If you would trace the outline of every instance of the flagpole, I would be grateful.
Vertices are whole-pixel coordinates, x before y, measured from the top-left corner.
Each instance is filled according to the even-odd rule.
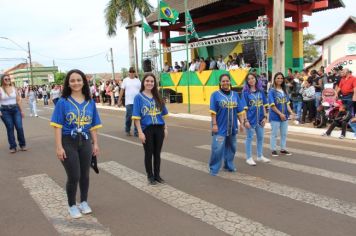
[[[143,77],[144,73],[143,62],[144,64],[143,55],[143,39],[144,29],[143,25],[144,20],[143,17],[144,17],[142,14],[142,18],[141,31],[141,73],[142,71],[141,76],[141,80]]]
[[[188,35],[187,18],[187,0],[184,0],[185,14],[185,23],[186,45],[186,51],[187,65],[188,65],[189,58],[188,41]],[[187,71],[188,79],[187,77],[188,89],[188,113],[191,113],[190,107],[191,109],[190,98],[190,72],[187,66]]]
[[[160,16],[161,12],[161,3],[160,5],[161,1],[159,0],[158,1],[158,25],[159,41],[159,64],[160,68],[159,75],[159,79],[161,87],[162,96],[163,98],[163,88],[161,79],[162,67],[162,63],[161,46],[161,26],[160,22],[161,18]]]

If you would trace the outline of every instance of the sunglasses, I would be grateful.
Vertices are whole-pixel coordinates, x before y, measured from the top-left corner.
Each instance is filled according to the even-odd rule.
[[[2,80],[6,81],[10,81],[12,79],[8,78],[5,78]]]

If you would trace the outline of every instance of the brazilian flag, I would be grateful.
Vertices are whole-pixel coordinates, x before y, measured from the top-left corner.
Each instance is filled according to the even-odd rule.
[[[175,24],[175,23],[179,16],[179,12],[176,10],[170,7],[166,2],[162,1],[160,1],[160,15],[161,19],[167,20],[173,24]]]

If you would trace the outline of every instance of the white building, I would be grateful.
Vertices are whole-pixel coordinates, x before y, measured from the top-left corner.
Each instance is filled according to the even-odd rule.
[[[344,67],[349,68],[356,75],[356,17],[350,16],[338,30],[326,37],[313,44],[322,46],[322,53],[321,57],[310,66],[308,65],[309,69],[318,69],[322,66],[324,66],[326,72],[330,72],[334,67],[341,65]]]

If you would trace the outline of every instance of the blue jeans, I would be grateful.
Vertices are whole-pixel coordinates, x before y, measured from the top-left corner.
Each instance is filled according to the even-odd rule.
[[[355,138],[356,136],[356,122],[352,123],[351,122],[350,120],[349,124],[354,133]]]
[[[234,158],[236,151],[236,135],[227,136],[213,135],[212,140],[211,151],[211,155],[209,163],[210,173],[212,175],[217,175],[221,167],[221,163],[223,159],[224,161],[224,169],[225,169],[232,172],[237,170],[236,169],[234,163]]]
[[[25,147],[26,145],[23,128],[22,121],[21,113],[18,106],[14,105],[15,106],[8,106],[4,107],[4,106],[1,107],[1,111],[2,115],[1,118],[4,123],[6,127],[9,146],[10,149],[16,149],[17,146],[15,138],[14,129],[15,127],[17,131],[17,136],[18,142],[20,147]]]
[[[297,115],[296,120],[301,121],[302,113],[302,106],[303,102],[301,101],[293,101],[293,110],[296,114]]]
[[[132,123],[132,116],[133,108],[133,104],[130,104],[125,106],[126,108],[126,115],[125,128],[125,132],[128,133],[130,132]],[[135,126],[134,129],[134,134],[138,134],[137,128]]]
[[[252,127],[248,129],[246,129],[246,138],[245,143],[246,155],[246,159],[248,159],[252,158],[252,144],[254,133],[256,132],[257,139],[256,137],[257,143],[257,157],[262,157],[263,155],[263,151],[264,133],[264,127],[261,126],[257,124],[254,128]]]
[[[48,95],[43,95],[43,97],[44,105],[48,105]]]
[[[352,96],[354,95],[350,94],[352,95],[345,96],[344,95],[341,99],[344,105],[345,104],[346,106],[348,111],[351,111],[352,113],[356,111],[353,111],[353,105]]]
[[[321,92],[315,92],[315,108],[317,109],[321,103]]]
[[[281,136],[280,140],[280,144],[281,150],[285,150],[286,148],[286,141],[288,129],[288,121],[272,121],[270,122],[271,126],[270,145],[270,147],[272,151],[276,151],[276,143],[278,134],[280,131],[280,136]]]
[[[30,111],[31,115],[35,115],[36,117],[37,113],[37,107],[36,100],[29,100]]]

